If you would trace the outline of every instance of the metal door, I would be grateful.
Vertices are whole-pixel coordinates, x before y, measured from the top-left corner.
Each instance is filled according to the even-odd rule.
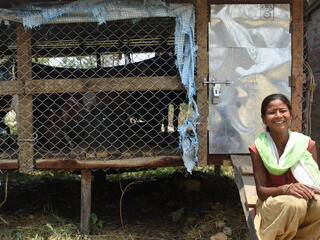
[[[291,71],[291,45],[290,22],[290,4],[230,4],[226,5],[211,5],[211,17],[209,25],[209,125],[209,154],[242,153],[248,153],[248,146],[252,144],[259,133],[264,130],[260,115],[260,104],[264,97],[272,93],[283,93],[289,97],[291,92],[288,81]]]

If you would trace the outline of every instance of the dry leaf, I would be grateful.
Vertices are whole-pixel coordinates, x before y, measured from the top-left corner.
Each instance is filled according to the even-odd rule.
[[[210,237],[210,240],[227,240],[228,239],[226,235],[222,232],[220,232]]]

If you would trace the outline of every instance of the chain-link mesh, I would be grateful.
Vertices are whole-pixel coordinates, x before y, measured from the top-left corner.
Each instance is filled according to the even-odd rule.
[[[17,159],[18,155],[17,134],[17,119],[16,115],[17,109],[17,95],[13,94],[10,94],[14,88],[17,79],[16,68],[16,64],[14,56],[15,52],[14,47],[16,44],[16,27],[15,23],[10,25],[1,25],[0,34],[0,40],[1,38],[0,47],[1,54],[0,57],[0,81],[6,85],[1,85],[0,104],[0,144],[1,152],[0,159]]]
[[[312,107],[314,96],[314,92],[316,84],[315,83],[314,73],[313,72],[312,67],[309,63],[308,54],[309,50],[308,49],[308,22],[307,16],[305,16],[304,23],[304,54],[303,58],[304,62],[304,67],[303,69],[305,81],[303,85],[302,106],[302,132],[310,136],[312,136]],[[305,12],[307,12],[307,4],[305,4]]]
[[[22,90],[18,98],[18,107],[12,110],[14,95],[1,95],[1,101],[9,105],[1,104],[1,124],[2,138],[1,151],[7,154],[5,158],[15,159],[19,153],[22,159],[31,153],[33,159],[94,159],[99,160],[167,155],[178,155],[178,134],[177,129],[187,114],[187,98],[182,86],[175,66],[174,41],[175,18],[148,18],[148,19],[112,21],[105,24],[85,23],[45,24],[28,32],[21,31],[21,37],[13,25],[1,25],[2,48],[1,80],[6,81],[17,77]],[[15,41],[20,36],[24,41]],[[32,147],[32,151],[28,150],[28,144]],[[32,44],[28,51],[28,42]],[[19,135],[19,144],[16,143]]]
[[[304,85],[304,95],[303,128],[305,133],[312,137],[312,139],[319,143],[320,137],[318,129],[319,110],[318,106],[319,98],[319,88],[315,86],[318,84],[319,78],[319,35],[320,37],[319,31],[320,27],[319,26],[320,14],[319,10],[315,10],[311,11],[308,10],[310,6],[306,5],[305,8],[305,12],[306,14],[304,24],[304,73],[306,77],[306,81]],[[318,148],[320,146],[317,144]]]

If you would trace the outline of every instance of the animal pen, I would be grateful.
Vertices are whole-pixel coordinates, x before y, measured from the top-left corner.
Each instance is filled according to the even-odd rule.
[[[38,170],[81,170],[81,229],[83,233],[89,233],[91,190],[91,174],[93,170],[149,168],[185,165],[190,172],[194,166],[220,165],[224,159],[232,159],[235,166],[240,196],[247,219],[252,205],[244,194],[246,184],[242,178],[239,166],[248,160],[248,145],[262,128],[259,124],[259,105],[263,97],[276,91],[281,91],[291,96],[293,108],[292,128],[301,131],[306,124],[304,118],[307,107],[306,91],[308,84],[303,65],[303,26],[304,0],[180,0],[156,1],[63,1],[30,1],[20,4],[0,2],[1,63],[0,78],[1,109],[0,170],[27,172]],[[248,41],[238,42],[246,36]]]

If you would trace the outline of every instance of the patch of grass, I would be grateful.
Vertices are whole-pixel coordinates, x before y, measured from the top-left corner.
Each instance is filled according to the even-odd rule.
[[[18,240],[85,240],[89,238],[80,235],[77,225],[55,215],[44,216],[42,215],[37,216],[35,215],[31,215],[27,216],[19,216],[14,219],[10,216],[3,216],[3,218],[10,218],[9,226],[0,225],[0,240],[11,240],[13,239]],[[25,221],[21,221],[22,218]]]
[[[28,182],[39,181],[39,180],[53,177],[57,177],[57,178],[66,180],[70,179],[76,180],[80,180],[81,176],[76,174],[71,173],[67,171],[42,171],[34,170],[29,173],[28,174],[16,172],[10,172],[9,176],[10,180],[8,181],[13,182],[21,183]],[[6,174],[0,172],[0,181],[4,181],[6,177]]]
[[[154,178],[155,179],[166,177],[176,174],[185,174],[186,176],[191,175],[186,171],[185,167],[164,167],[151,170],[134,171],[112,174],[107,174],[106,178],[107,178],[108,181],[119,181],[119,179],[128,180],[135,180],[140,179],[138,180],[150,179]],[[215,175],[215,167],[213,166],[206,166],[202,167],[194,167],[192,175],[199,173],[203,173],[209,175]],[[221,171],[220,172],[221,176],[227,176],[233,178],[234,178],[233,168],[231,167],[221,167]]]
[[[169,176],[174,174],[175,173],[184,173],[185,169],[181,167],[167,167],[163,168],[159,168],[151,170],[133,171],[114,174],[107,174],[107,180],[112,181],[117,181],[120,179],[130,180],[134,180],[138,179],[140,180],[154,178],[159,178]]]
[[[220,173],[221,176],[226,176],[232,178],[230,179],[234,179],[235,178],[234,171],[233,167],[231,166],[226,166],[228,167],[221,166]]]

